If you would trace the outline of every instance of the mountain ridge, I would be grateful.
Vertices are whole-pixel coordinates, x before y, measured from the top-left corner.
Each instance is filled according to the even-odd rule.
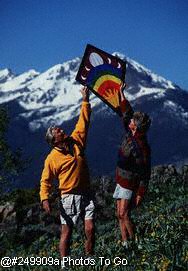
[[[69,133],[73,129],[79,114],[81,102],[81,96],[79,92],[80,86],[75,80],[81,59],[79,57],[61,64],[57,64],[41,73],[31,70],[20,75],[15,75],[0,84],[0,104],[4,105],[8,108],[11,115],[11,125],[9,135],[10,144],[20,147],[35,160],[40,161],[37,166],[36,161],[31,164],[30,173],[34,167],[38,167],[37,172],[35,177],[30,176],[31,182],[36,183],[36,179],[40,179],[40,172],[42,168],[43,161],[49,149],[43,140],[45,131],[48,126],[54,124],[59,125],[63,125]],[[135,110],[144,111],[148,113],[151,117],[153,122],[149,133],[149,140],[152,146],[153,152],[153,157],[152,161],[153,165],[165,163],[170,163],[181,164],[188,160],[188,143],[186,139],[188,132],[188,93],[172,82],[152,72],[137,62],[116,52],[115,55],[124,59],[127,63],[126,82],[128,86],[125,92],[126,96]],[[113,175],[117,153],[118,145],[120,143],[123,132],[123,128],[118,116],[97,97],[93,94],[91,94],[92,115],[88,141],[87,154],[91,170],[93,174],[97,173],[102,174],[109,174]],[[18,134],[22,134],[22,139],[18,139]],[[13,134],[17,144],[12,138]],[[29,140],[31,146],[27,146]],[[99,162],[98,156],[103,162]]]

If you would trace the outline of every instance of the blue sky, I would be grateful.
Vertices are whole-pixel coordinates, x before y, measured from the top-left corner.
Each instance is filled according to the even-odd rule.
[[[167,79],[171,80],[180,86],[188,90],[188,0],[94,0],[14,0],[0,0],[0,69],[7,67],[12,69],[14,73],[21,73],[29,69],[33,68],[40,72],[44,71],[54,65],[69,60],[78,56],[82,56],[87,43],[92,44],[110,53],[118,51],[144,65],[148,68]]]

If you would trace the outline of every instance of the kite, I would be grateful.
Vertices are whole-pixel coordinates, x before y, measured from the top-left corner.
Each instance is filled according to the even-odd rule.
[[[120,87],[122,83],[125,79],[126,66],[126,62],[125,62],[117,57],[109,54],[89,44],[86,47],[84,55],[77,74],[76,79],[80,83],[86,86],[105,103],[113,109],[117,113],[121,116],[121,112],[119,108],[119,93]]]

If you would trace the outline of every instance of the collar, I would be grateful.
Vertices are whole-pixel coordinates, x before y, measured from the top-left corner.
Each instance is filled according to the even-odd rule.
[[[54,147],[53,149],[57,150],[58,151],[63,152],[64,150],[64,148]]]

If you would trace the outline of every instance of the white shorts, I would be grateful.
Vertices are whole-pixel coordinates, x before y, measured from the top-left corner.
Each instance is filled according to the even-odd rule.
[[[95,208],[93,200],[89,197],[85,195],[65,194],[61,196],[60,207],[60,216],[61,224],[67,224],[71,226],[77,223],[79,217],[80,217],[85,220],[89,219],[93,219],[94,215],[94,210]]]
[[[117,183],[113,196],[113,198],[118,199],[124,199],[131,200],[133,193],[133,191],[122,187],[118,184]]]

